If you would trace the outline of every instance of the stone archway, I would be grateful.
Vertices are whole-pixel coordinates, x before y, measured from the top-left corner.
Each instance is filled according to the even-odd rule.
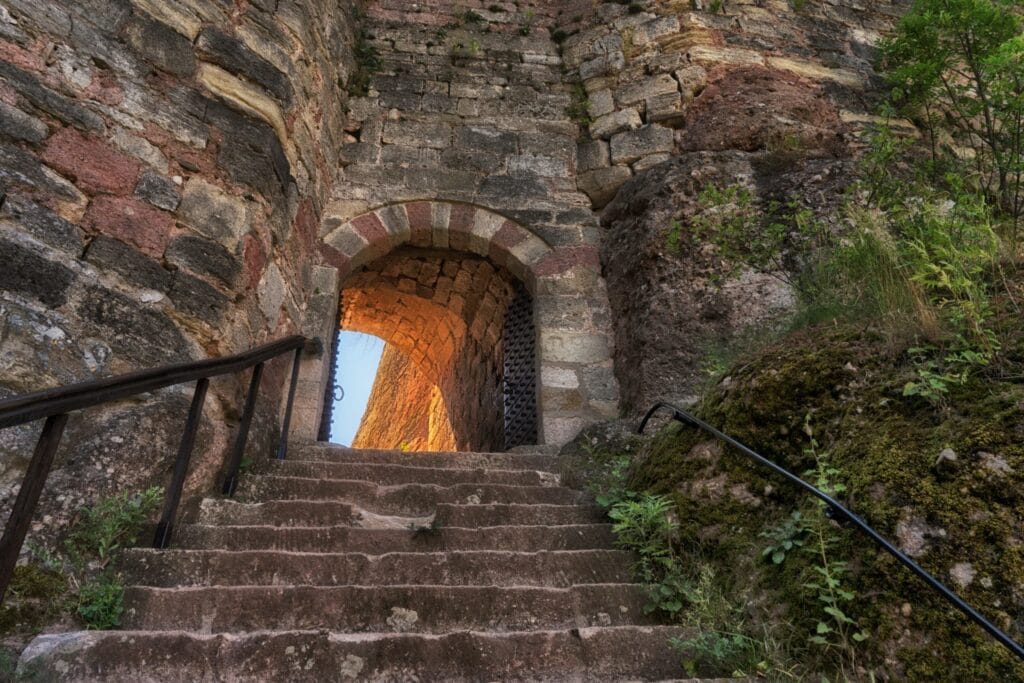
[[[618,415],[618,389],[612,369],[607,297],[601,275],[596,247],[551,245],[525,227],[489,209],[468,204],[437,201],[414,201],[384,206],[348,219],[328,218],[322,230],[321,250],[325,261],[337,269],[338,289],[353,285],[365,295],[374,278],[365,273],[382,273],[380,264],[388,255],[417,253],[423,258],[454,258],[486,264],[495,273],[506,273],[511,281],[519,281],[532,298],[536,329],[537,399],[540,443],[557,445],[569,441],[583,426]],[[304,372],[297,405],[308,421],[322,403],[326,374],[321,365]],[[414,324],[400,334],[407,351],[430,373],[427,350],[416,351],[416,346],[446,344],[447,334],[431,336]],[[436,320],[448,320],[452,331],[461,325],[447,312],[437,312]],[[364,316],[363,330],[372,332],[371,316]],[[502,315],[509,300],[495,306]],[[476,323],[485,332],[492,326]],[[315,435],[313,426],[302,431]],[[433,300],[436,291],[422,299]]]

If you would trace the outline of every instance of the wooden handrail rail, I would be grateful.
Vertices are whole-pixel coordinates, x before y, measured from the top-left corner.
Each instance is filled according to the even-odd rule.
[[[199,425],[210,378],[253,368],[249,391],[234,443],[227,460],[223,489],[226,495],[233,495],[252,420],[265,362],[290,352],[294,354],[280,440],[275,457],[282,459],[286,456],[288,436],[302,352],[316,353],[323,351],[319,340],[293,335],[232,356],[183,363],[34,392],[0,401],[0,430],[42,419],[46,421],[0,541],[0,604],[13,575],[15,566],[49,473],[70,412],[96,406],[167,387],[197,381],[174,467],[174,474],[166,489],[164,506],[154,541],[155,547],[166,548],[170,543],[177,511]]]

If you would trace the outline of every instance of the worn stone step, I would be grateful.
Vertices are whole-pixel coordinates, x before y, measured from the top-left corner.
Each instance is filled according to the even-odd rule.
[[[36,680],[75,682],[100,681],[107,683],[252,683],[283,680],[292,683],[356,680],[389,681],[444,681],[455,683],[508,680],[576,683],[610,681],[682,680],[683,671],[668,641],[687,633],[683,628],[663,626],[623,626],[501,633],[464,631],[441,635],[410,633],[377,633],[355,634],[301,631],[236,634],[203,634],[191,632],[90,631],[38,636],[22,654],[20,669],[35,672]]]
[[[449,486],[457,484],[490,484],[524,486],[558,486],[559,477],[552,473],[525,469],[461,468],[432,467],[376,463],[344,463],[297,460],[270,460],[260,469],[267,474],[296,477],[370,481],[382,485],[389,485],[413,483]]]
[[[326,629],[336,631],[414,631],[424,633],[441,633],[459,630],[511,631],[570,628],[600,625],[652,624],[655,618],[645,614],[646,595],[640,585],[618,583],[577,585],[568,588],[472,586],[235,586],[162,588],[131,586],[125,592],[124,628],[140,630],[189,630],[213,632]]]
[[[358,552],[376,554],[391,552],[427,552],[473,550],[504,550],[522,552],[546,550],[608,549],[613,547],[614,537],[608,524],[554,526],[507,526],[474,528],[444,527],[434,530],[427,528],[416,531],[409,529],[369,529],[346,526],[301,527],[181,525],[176,532],[173,546],[184,549],[279,550],[303,552]]]
[[[192,585],[427,585],[477,585],[569,587],[575,584],[624,583],[631,581],[632,555],[621,551],[597,550],[539,552],[477,551],[391,553],[380,555],[357,553],[303,553],[283,551],[221,551],[132,549],[125,554],[124,563],[127,583],[144,586],[165,587]]]
[[[375,513],[413,515],[430,515],[441,503],[486,504],[575,504],[583,500],[583,494],[566,488],[477,484],[459,484],[448,486],[425,484],[404,484],[385,486],[365,481],[291,477],[265,475],[245,477],[240,484],[237,497],[246,502],[286,499],[332,500],[348,502]]]
[[[294,459],[333,462],[370,463],[452,468],[526,469],[556,473],[560,470],[558,455],[549,455],[525,453],[417,452],[404,452],[396,450],[354,449],[329,444],[295,444],[291,452]]]
[[[377,523],[376,516],[365,513],[350,503],[327,501],[285,500],[260,503],[244,503],[230,499],[210,498],[202,501],[195,512],[182,520],[207,525],[289,526],[293,527],[342,525],[367,526]],[[446,526],[467,527],[533,525],[564,525],[604,522],[604,513],[599,507],[584,505],[534,505],[512,504],[471,505],[441,504],[437,506],[435,515],[438,523]],[[429,524],[433,518],[429,515],[394,518],[396,526],[406,528],[411,524]]]

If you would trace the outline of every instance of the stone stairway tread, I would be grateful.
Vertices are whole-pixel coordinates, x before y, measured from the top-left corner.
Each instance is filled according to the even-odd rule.
[[[311,477],[323,479],[371,481],[379,485],[388,485],[412,483],[445,485],[462,484],[489,484],[531,486],[558,486],[558,476],[551,473],[528,469],[462,468],[458,469],[376,463],[336,463],[299,460],[274,461],[269,462],[265,469],[266,473],[280,476]]]
[[[527,586],[436,586],[422,585],[354,586],[236,586],[163,588],[132,586],[126,590],[124,628],[139,630],[191,630],[207,632],[231,632],[261,630],[304,630],[322,628],[333,631],[383,631],[401,629],[438,634],[458,630],[526,631],[539,629],[558,629],[600,625],[657,624],[656,620],[644,614],[645,596],[641,585],[625,583],[607,584],[586,584],[563,588]]]
[[[525,469],[557,473],[560,468],[558,455],[547,455],[508,453],[436,452],[407,452],[371,449],[353,449],[340,446],[321,444],[293,446],[292,458],[310,461],[340,462],[375,464],[389,464],[444,467],[450,469],[476,468]]]
[[[125,554],[125,568],[128,584],[156,587],[243,585],[459,585],[498,586],[502,585],[564,587],[580,584],[630,582],[632,557],[621,550],[589,550],[514,552],[505,551],[399,552],[376,555],[360,553],[325,553],[281,551],[168,550],[132,549]]]
[[[206,634],[178,631],[88,631],[40,636],[25,653],[24,662],[43,680],[62,679],[97,681],[108,683],[253,683],[275,680],[303,683],[343,680],[442,680],[452,683],[506,680],[545,682],[678,681],[681,668],[667,641],[687,634],[684,628],[665,626],[619,626],[521,632],[461,631],[443,634],[378,632],[351,634],[320,631],[261,631],[238,634]],[[153,662],[174,662],[154,675]]]
[[[343,480],[264,475],[245,478],[237,491],[242,500],[256,502],[263,500],[292,499],[332,500],[354,503],[371,512],[388,514],[421,515],[431,514],[439,503],[516,503],[571,504],[581,502],[584,494],[562,487],[540,487],[482,484],[457,484],[450,486],[426,484],[401,484],[387,486],[364,480]]]
[[[323,526],[344,524],[361,525],[361,518],[373,516],[350,503],[296,499],[246,503],[229,499],[212,498],[203,500],[197,511],[185,520],[205,525],[258,526]],[[596,523],[605,520],[601,508],[586,505],[522,504],[454,504],[444,503],[436,506],[430,515],[395,518],[396,528],[408,528],[410,524],[430,524],[433,519],[446,526],[465,527],[532,525],[563,525]]]
[[[574,550],[611,548],[615,538],[608,523],[552,526],[508,526],[468,528],[442,527],[435,531],[425,530],[418,532],[405,528],[376,529],[347,526],[301,527],[205,525],[182,525],[176,532],[175,547],[188,549],[265,550],[279,550],[364,553],[475,550],[504,550],[526,552],[537,550]]]

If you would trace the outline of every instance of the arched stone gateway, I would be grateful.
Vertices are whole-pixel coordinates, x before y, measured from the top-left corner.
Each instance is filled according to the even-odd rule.
[[[461,203],[414,201],[390,205],[344,220],[329,217],[322,226],[321,250],[325,260],[337,270],[336,287],[341,294],[342,327],[378,335],[409,356],[427,378],[437,383],[445,397],[458,448],[501,447],[505,432],[503,404],[509,387],[501,382],[505,372],[504,339],[509,311],[519,296],[532,298],[536,378],[537,440],[545,444],[563,444],[587,424],[617,415],[618,391],[612,368],[611,337],[607,328],[607,302],[596,249],[588,246],[552,246],[520,224],[486,208]],[[324,358],[305,367],[297,401],[301,433],[315,436],[328,375]],[[319,325],[327,340],[338,321],[333,317]],[[518,354],[530,344],[514,343]]]

